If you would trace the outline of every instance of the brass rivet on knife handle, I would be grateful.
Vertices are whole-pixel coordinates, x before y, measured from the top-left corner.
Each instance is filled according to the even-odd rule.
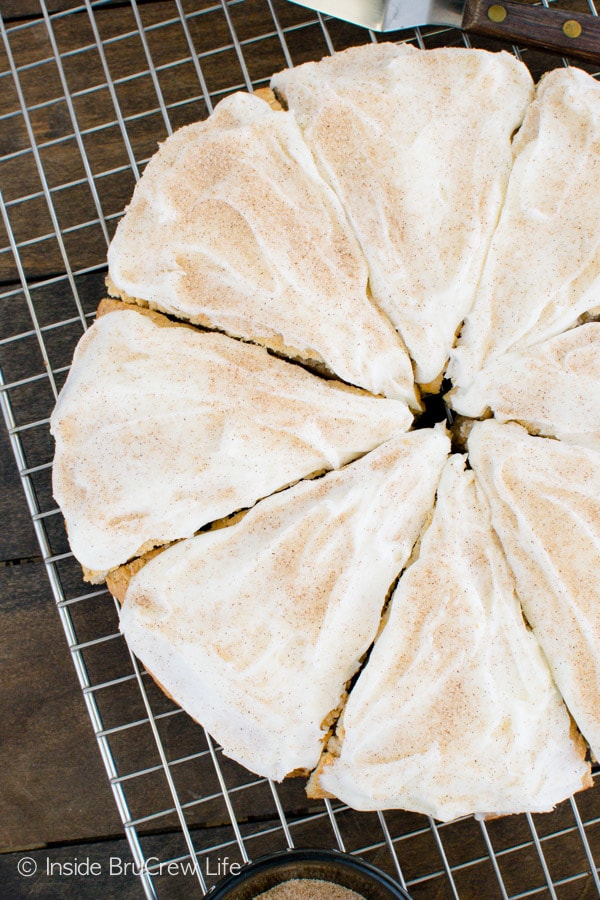
[[[600,64],[600,16],[576,13],[546,5],[510,0],[494,3],[489,0],[461,0],[464,2],[462,28],[467,33],[486,36],[526,47],[538,47],[547,52],[555,52],[573,59],[583,59],[591,61],[596,65]]]
[[[488,7],[487,15],[490,21],[498,23],[502,22],[506,19],[507,13],[506,8],[499,4],[495,4]]]
[[[566,21],[563,25],[562,29],[565,35],[570,38],[577,38],[581,35],[582,31],[582,27],[580,23],[575,20],[571,19]]]

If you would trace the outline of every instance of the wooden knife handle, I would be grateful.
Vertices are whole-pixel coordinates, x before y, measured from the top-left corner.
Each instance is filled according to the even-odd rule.
[[[548,8],[537,5],[533,6],[522,2],[492,2],[488,0],[466,0],[462,26],[464,31],[500,39],[527,46],[539,47],[547,51],[600,63],[600,17],[589,14],[580,14],[561,9]]]

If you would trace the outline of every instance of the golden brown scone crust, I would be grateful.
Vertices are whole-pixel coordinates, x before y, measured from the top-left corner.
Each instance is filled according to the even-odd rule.
[[[254,91],[254,95],[267,103],[274,111],[283,111],[283,107],[272,90],[268,87],[262,87],[264,88],[259,88]]]
[[[333,795],[322,789],[320,782],[320,777],[324,768],[335,758],[330,754],[325,751],[322,755],[316,768],[311,774],[306,786],[306,793],[308,798],[313,799],[335,799]]]
[[[162,547],[156,548],[109,572],[106,579],[107,588],[115,599],[122,605],[124,601],[127,590],[132,577],[139,571],[153,558],[165,550],[168,545]]]
[[[156,324],[162,327],[183,327],[194,330],[198,330],[198,326],[184,321],[174,321],[162,313],[142,304],[135,299],[124,296],[118,298],[110,296],[103,299],[99,304],[96,315],[97,318],[110,312],[117,311],[132,310],[148,317]],[[323,363],[317,360],[302,360],[293,356],[293,352],[281,342],[277,345],[275,340],[270,341],[268,345],[262,340],[256,342],[276,354],[289,359],[304,363],[323,377],[330,381],[334,381],[337,389],[359,395],[366,395],[370,393],[363,389],[338,380],[327,370]],[[324,472],[316,472],[311,478]],[[141,553],[150,548],[142,548]],[[211,325],[208,330],[215,330]]]
[[[308,358],[297,349],[286,344],[281,336],[272,336],[266,337],[258,335],[252,335],[250,341],[266,348],[283,357],[301,362],[313,369],[323,376],[331,378],[333,374],[325,364],[322,358],[316,353]],[[160,315],[152,306],[145,301],[138,298],[132,297],[116,288],[111,279],[107,276],[106,284],[110,297],[121,300],[127,307],[156,312]],[[207,330],[216,331],[221,331],[207,316],[196,315],[191,324]],[[229,335],[236,339],[242,339],[237,335]],[[189,325],[184,321],[180,321],[180,325]]]
[[[149,318],[152,322],[160,327],[182,327],[194,330],[194,326],[182,321],[174,322],[165,315],[150,308],[139,306],[136,302],[109,297],[102,299],[97,309],[96,319],[111,312],[118,311],[134,311]]]

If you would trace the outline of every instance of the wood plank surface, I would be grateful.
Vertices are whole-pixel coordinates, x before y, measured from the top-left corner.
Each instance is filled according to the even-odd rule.
[[[0,854],[0,881],[4,897],[14,900],[31,900],[51,897],[76,898],[82,900],[142,900],[144,893],[138,877],[133,869],[124,866],[132,860],[127,840],[122,840],[73,844],[62,848],[30,849],[26,852]],[[19,865],[28,875],[21,875]]]
[[[22,484],[9,442],[8,435],[2,422],[0,426],[0,519],[5,525],[0,532],[0,563],[25,558],[39,556],[40,551],[24,496]]]
[[[220,2],[185,0],[186,20],[197,56],[193,59],[174,4],[168,0],[145,0],[138,5],[153,72],[129,2],[96,7],[95,17],[117,102],[113,101],[89,16],[75,0],[49,0],[49,12],[80,8],[51,22],[60,57],[57,61],[37,0],[0,0],[26,111],[22,107],[6,51],[0,46],[0,183],[16,254],[0,221],[0,363],[27,466],[39,469],[30,476],[40,514],[54,511],[49,466],[54,448],[47,423],[77,343],[104,292],[107,244],[134,187],[136,177],[169,129],[207,116],[208,106],[195,63],[200,65],[211,105],[231,90],[262,85],[287,62],[266,0],[247,0],[227,5],[240,47],[236,47]],[[111,856],[131,860],[43,564],[1,565],[39,556],[39,550],[6,434],[0,425],[0,516],[7,525],[0,538],[0,657],[4,668],[0,692],[0,796],[2,800],[0,843],[0,897],[141,897],[141,888],[135,875],[112,877],[107,869]],[[270,784],[223,757],[201,729],[167,699],[146,674],[142,675],[143,699],[126,645],[119,636],[116,606],[105,590],[84,583],[77,563],[67,555],[54,568],[80,650],[80,660],[103,728],[108,730],[114,769],[146,855],[168,860],[188,854],[168,779],[172,780],[202,866],[216,853],[240,857],[231,811],[251,857],[288,846]],[[423,817],[391,810],[384,818],[414,898],[452,897],[435,831]],[[535,817],[559,900],[587,900],[597,894],[573,813],[567,802],[552,816]],[[457,891],[463,898],[501,897],[481,825],[470,819],[439,828]],[[488,833],[508,895],[539,887],[538,897],[548,896],[539,855],[524,816],[489,822]],[[327,37],[315,14],[284,0],[272,0],[294,65],[327,54],[330,42],[337,49],[366,41],[365,31],[340,22],[329,21]],[[307,800],[301,778],[280,785],[278,796],[296,846],[337,847],[332,821],[323,804]],[[359,814],[334,804],[334,816],[349,851],[361,850],[368,860],[395,873],[377,814]],[[600,788],[577,798],[592,853],[600,860]],[[47,862],[69,862],[76,856],[100,864],[101,876],[70,878],[45,874]],[[60,514],[43,519],[50,553],[68,554],[68,541]],[[195,883],[163,874],[155,880],[161,897],[188,897]],[[460,35],[429,28],[422,33],[427,47],[462,43]],[[529,50],[524,57],[535,76],[562,61]],[[17,863],[25,853],[37,862],[38,874],[27,878],[17,874]],[[156,727],[168,765],[168,778],[153,734]],[[32,151],[28,126],[34,135],[38,159]],[[66,103],[63,77],[73,104]]]
[[[0,795],[2,799],[2,814],[0,818],[0,846],[2,850],[40,846],[46,843],[77,840],[84,835],[108,836],[121,833],[121,825],[59,621],[43,564],[29,564],[0,567],[0,609],[2,620],[0,643],[3,676],[0,682],[0,718],[2,725],[2,740],[0,744]]]

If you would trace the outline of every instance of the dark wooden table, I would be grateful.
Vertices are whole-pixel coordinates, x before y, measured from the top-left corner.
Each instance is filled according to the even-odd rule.
[[[340,843],[395,874],[392,844],[414,898],[453,897],[453,891],[466,898],[502,897],[498,872],[507,895],[551,896],[548,877],[560,899],[597,897],[588,852],[600,863],[600,785],[550,815],[493,821],[484,829],[470,818],[438,829],[423,817],[394,812],[378,817],[307,801],[299,779],[282,785],[276,799],[269,785],[223,758],[201,730],[173,707],[143,674],[138,677],[118,630],[114,603],[106,591],[86,585],[69,553],[64,529],[51,496],[49,416],[79,338],[103,294],[106,247],[141,169],[169,130],[206,115],[210,106],[231,90],[265,85],[273,71],[370,39],[365,31],[337,22],[323,23],[312,13],[281,0],[189,1],[94,4],[93,12],[68,0],[52,0],[42,9],[36,0],[0,0],[4,24],[0,50],[0,305],[0,358],[14,447],[3,422],[0,428],[0,660],[0,727],[0,897],[142,897],[117,802],[128,804],[123,813],[129,834],[155,862],[189,857],[191,841],[209,886],[225,857],[241,860],[241,845],[251,858],[288,845],[338,847]],[[163,872],[154,879],[160,897],[201,895],[197,880]],[[395,35],[432,46],[463,43],[459,33],[432,29],[421,35]],[[535,76],[561,61],[531,51],[524,56]],[[38,868],[35,874],[19,874],[18,865]],[[95,715],[100,744],[94,734],[89,712]],[[62,625],[70,627],[71,653]]]

